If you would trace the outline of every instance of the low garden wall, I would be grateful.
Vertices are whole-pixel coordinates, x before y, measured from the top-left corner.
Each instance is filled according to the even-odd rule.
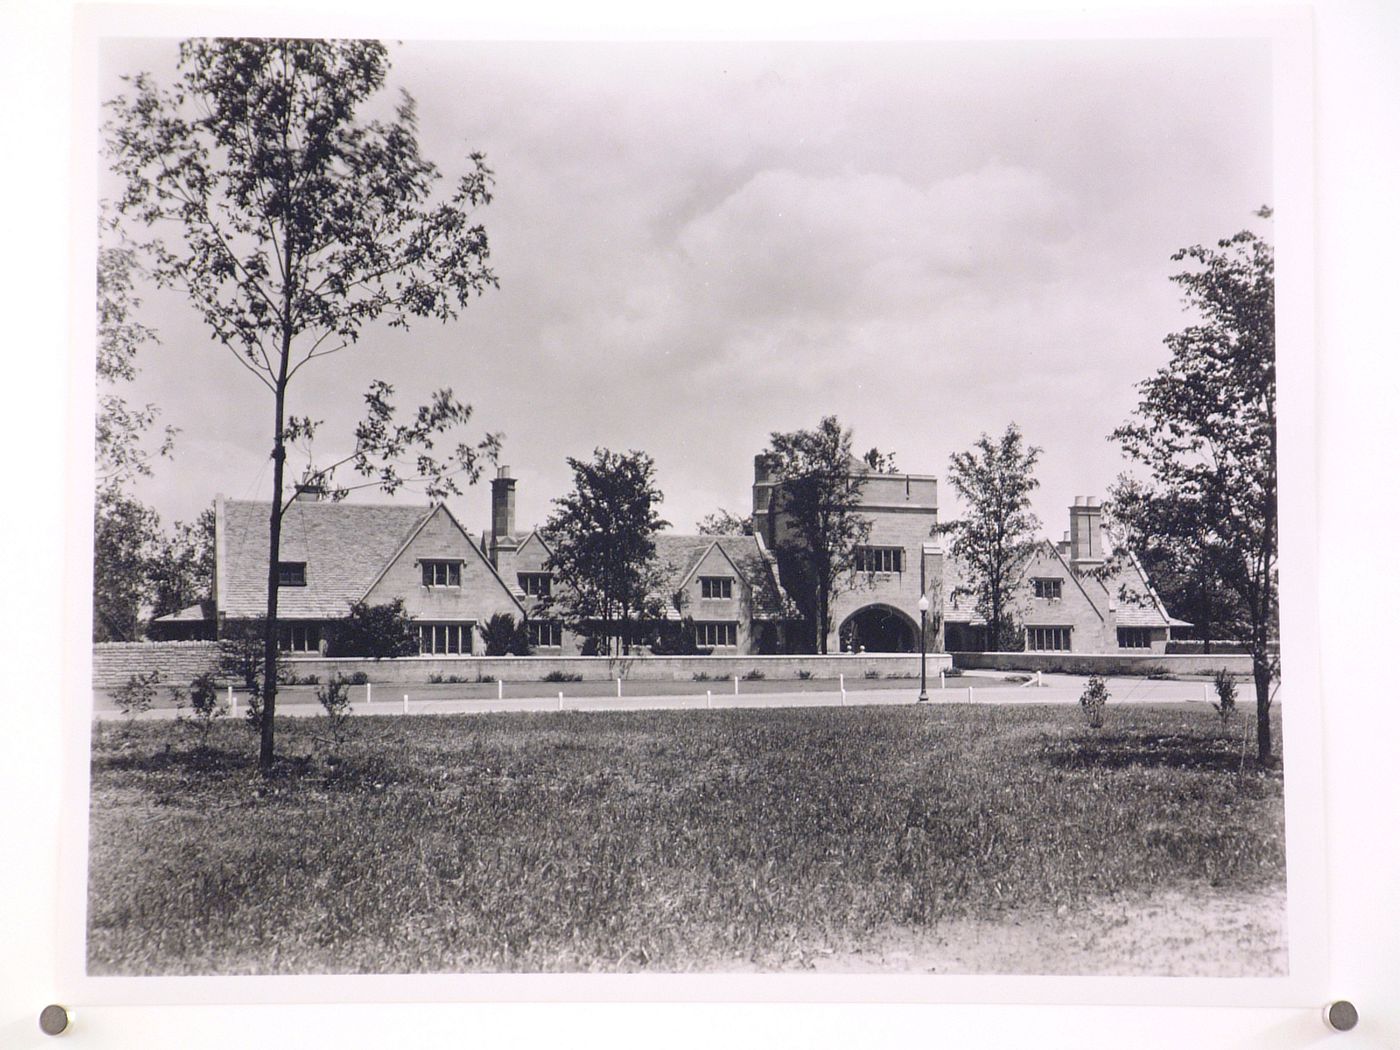
[[[183,642],[97,643],[93,645],[92,683],[95,688],[112,688],[122,685],[133,675],[159,671],[163,683],[184,685],[201,673],[218,671],[219,649],[217,643],[208,641]]]
[[[338,673],[349,677],[361,671],[371,683],[400,684],[425,683],[433,679],[472,681],[488,678],[503,681],[539,681],[551,676],[579,676],[583,680],[689,681],[703,674],[717,680],[748,676],[777,680],[809,677],[834,679],[843,674],[848,678],[919,676],[919,654],[871,654],[747,656],[640,656],[619,658],[540,656],[522,657],[438,656],[377,660],[365,658],[330,658],[313,655],[293,655],[282,658],[285,673],[303,681],[314,675],[322,683]],[[209,641],[94,644],[93,687],[112,688],[121,685],[132,675],[158,669],[164,682],[181,685],[203,671],[217,671],[218,645]],[[928,653],[926,668],[931,676],[953,665],[948,654]]]
[[[862,678],[870,671],[882,677],[918,676],[919,654],[849,654],[825,656],[803,655],[756,656],[640,656],[615,658],[570,656],[490,657],[483,656],[419,657],[385,660],[296,656],[284,660],[288,671],[301,679],[314,674],[322,682],[338,673],[347,676],[363,671],[372,683],[423,683],[435,676],[469,681],[490,678],[501,681],[540,681],[552,676],[579,676],[581,680],[688,681],[704,673],[717,681],[757,674],[770,680],[797,679],[800,671],[813,678]],[[927,663],[928,673],[936,676],[939,669],[952,667],[948,654],[929,653]]]
[[[1246,654],[1204,654],[1182,655],[1154,653],[1130,654],[1087,654],[1040,652],[959,652],[951,654],[954,666],[960,669],[984,669],[1008,671],[1038,671],[1049,673],[1118,675],[1144,675],[1162,673],[1170,675],[1212,674],[1223,668],[1242,677],[1253,673],[1252,658]]]

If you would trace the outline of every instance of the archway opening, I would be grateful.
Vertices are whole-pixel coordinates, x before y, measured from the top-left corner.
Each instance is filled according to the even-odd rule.
[[[847,652],[900,653],[917,651],[918,626],[905,614],[889,606],[872,604],[857,611],[847,618],[840,628],[841,650]]]

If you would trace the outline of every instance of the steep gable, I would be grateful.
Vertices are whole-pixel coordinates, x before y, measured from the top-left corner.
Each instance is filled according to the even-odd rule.
[[[389,558],[381,572],[368,585],[362,599],[371,605],[402,599],[408,616],[418,620],[484,621],[496,613],[507,612],[522,618],[526,613],[513,587],[509,586],[444,505],[438,505],[404,540],[399,549]],[[429,586],[424,584],[422,564],[426,561],[443,561],[459,564],[459,582],[450,586]]]

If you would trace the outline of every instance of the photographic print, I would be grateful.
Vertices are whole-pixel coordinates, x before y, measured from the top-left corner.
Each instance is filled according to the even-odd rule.
[[[400,41],[333,37],[107,37],[98,42],[92,700],[84,967],[90,977],[472,974],[845,974],[1281,978],[1290,974],[1280,604],[1279,422],[1275,348],[1273,43],[1260,37],[750,43]]]

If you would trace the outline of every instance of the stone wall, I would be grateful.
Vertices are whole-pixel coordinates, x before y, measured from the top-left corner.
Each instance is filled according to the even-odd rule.
[[[93,645],[93,666],[92,681],[94,688],[115,688],[125,683],[131,676],[155,670],[160,672],[162,683],[186,686],[198,674],[217,671],[219,653],[218,644],[207,641],[182,642],[97,643]]]
[[[862,678],[869,671],[884,677],[915,676],[919,675],[919,654],[866,654],[835,656],[646,656],[619,658],[567,656],[495,657],[474,656],[414,657],[395,660],[383,660],[297,656],[284,660],[288,672],[302,678],[315,674],[321,682],[337,673],[349,676],[360,670],[374,683],[424,683],[436,674],[445,679],[453,676],[470,681],[487,677],[502,681],[541,681],[551,674],[580,675],[583,680],[688,681],[703,673],[718,681],[758,672],[767,680],[798,679],[800,670],[816,678],[834,679],[843,674],[850,680]],[[952,667],[948,654],[929,653],[927,664],[928,673],[936,676],[939,669]]]
[[[954,665],[961,669],[984,669],[1014,671],[1040,671],[1048,673],[1119,675],[1142,675],[1161,672],[1173,675],[1198,674],[1213,674],[1221,668],[1240,676],[1252,675],[1252,660],[1247,654],[1177,655],[1153,653],[1129,654],[1088,654],[1065,652],[1026,652],[992,653],[959,652],[952,655]]]
[[[329,658],[312,655],[290,655],[283,658],[285,673],[302,680],[314,675],[321,683],[339,673],[348,677],[362,671],[372,683],[399,684],[428,682],[433,676],[471,681],[488,677],[503,681],[541,681],[551,674],[581,675],[583,680],[688,681],[703,673],[718,681],[758,672],[767,680],[797,679],[802,671],[815,678],[856,680],[871,672],[883,677],[918,676],[919,654],[850,654],[846,655],[708,656],[645,656],[621,658],[564,656],[498,657],[470,656],[411,657],[398,659]],[[131,674],[160,669],[163,681],[183,685],[200,672],[217,668],[218,645],[206,642],[94,644],[93,687],[112,688],[123,684]],[[927,672],[933,676],[953,663],[948,654],[928,653]]]

